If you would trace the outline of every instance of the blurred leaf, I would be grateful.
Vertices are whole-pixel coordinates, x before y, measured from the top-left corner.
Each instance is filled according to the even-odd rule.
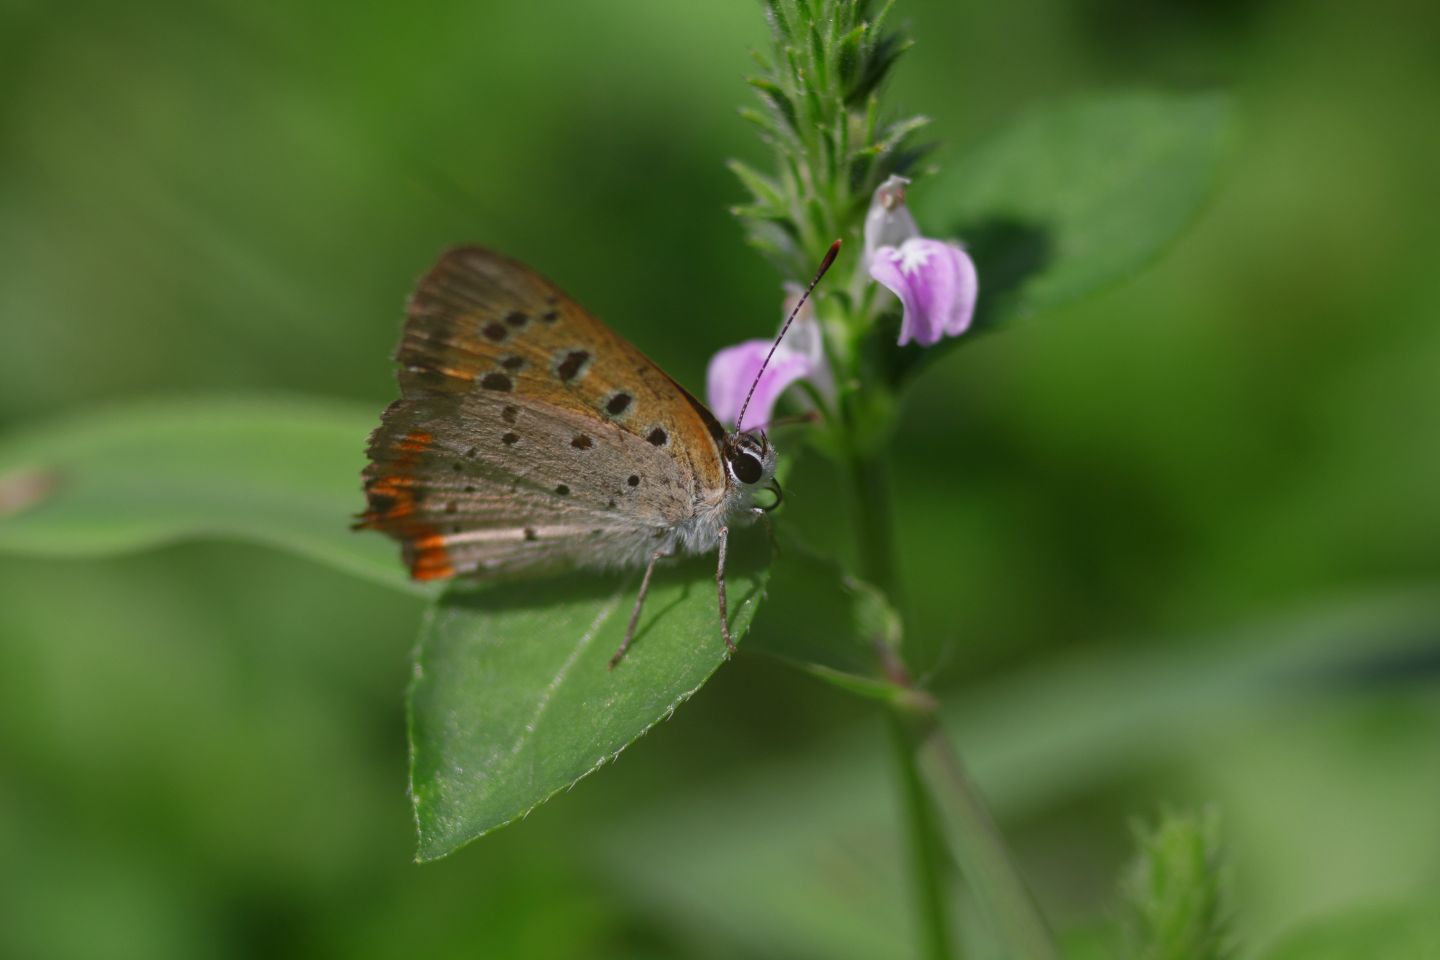
[[[1440,960],[1440,897],[1431,897],[1412,903],[1354,910],[1316,922],[1285,938],[1278,946],[1263,954],[1264,960]]]
[[[1150,92],[1087,98],[1035,111],[949,165],[932,182],[917,184],[914,200],[920,222],[934,235],[959,237],[975,259],[982,287],[975,322],[977,331],[1067,304],[1128,278],[1153,260],[1192,223],[1211,192],[1231,130],[1228,98],[1219,94],[1171,94]],[[943,350],[903,350],[898,363],[902,375]],[[965,340],[942,340],[944,350]]]
[[[1225,909],[1228,894],[1220,847],[1219,811],[1211,807],[1202,813],[1166,813],[1157,825],[1137,827],[1138,856],[1122,878],[1121,894],[1129,915],[1130,953],[1137,960],[1222,960],[1231,955]]]
[[[1147,643],[1107,654],[1088,651],[946,697],[942,720],[1002,824],[1033,815],[1160,764],[1171,767],[1189,755],[1214,756],[1213,744],[1224,735],[1285,726],[1346,695],[1340,676],[1363,678],[1363,663],[1410,653],[1440,625],[1440,608],[1426,591],[1321,607],[1292,619],[1262,622],[1177,646]],[[699,784],[689,797],[668,796],[613,824],[596,843],[613,880],[651,915],[664,916],[706,942],[718,935],[765,956],[845,958],[904,955],[910,916],[888,746],[878,723],[837,730],[833,739],[758,769],[749,777]],[[1428,781],[1398,782],[1396,767],[1414,767],[1428,743],[1388,759],[1383,789],[1415,806],[1432,793]],[[1336,815],[1353,818],[1354,806],[1331,789],[1324,802],[1340,804]],[[1267,848],[1271,856],[1289,856],[1283,843]],[[1386,825],[1370,824],[1370,836]]]
[[[767,605],[755,624],[750,649],[772,656],[853,693],[890,700],[908,693],[887,680],[879,651],[899,649],[901,625],[898,615],[880,590],[845,573],[838,563],[817,555],[791,538],[785,538],[771,565]]]
[[[0,551],[43,556],[75,557],[113,555],[192,538],[235,538],[283,548],[395,588],[423,590],[409,581],[393,545],[380,536],[356,534],[349,529],[351,515],[363,506],[360,477],[366,438],[379,413],[367,407],[300,399],[177,399],[136,404],[28,430],[0,439]]]
[[[657,570],[632,647],[613,671],[607,666],[624,635],[638,586],[639,577],[579,576],[448,591],[430,610],[424,623],[410,700],[412,766],[411,787],[419,833],[419,860],[433,860],[521,816],[605,763],[689,698],[727,658],[719,629],[712,557],[697,557],[671,569]],[[738,641],[749,626],[767,579],[752,536],[735,541],[727,573],[732,636]]]

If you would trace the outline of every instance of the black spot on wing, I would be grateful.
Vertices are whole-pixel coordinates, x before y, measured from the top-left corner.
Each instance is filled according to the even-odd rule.
[[[577,379],[586,369],[591,356],[588,351],[576,349],[567,351],[560,357],[555,367],[555,375],[564,382],[571,382]]]

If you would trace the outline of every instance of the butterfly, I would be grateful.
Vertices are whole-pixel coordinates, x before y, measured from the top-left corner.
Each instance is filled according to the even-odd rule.
[[[704,405],[651,360],[537,272],[514,260],[478,246],[453,248],[421,279],[409,300],[398,353],[400,397],[383,412],[380,425],[370,436],[363,479],[367,505],[355,528],[379,530],[399,541],[404,561],[416,581],[458,577],[499,578],[577,568],[608,569],[645,568],[624,639],[611,661],[612,668],[629,648],[657,562],[674,555],[719,552],[716,579],[721,637],[732,652],[726,600],[725,567],[730,524],[778,507],[783,492],[775,479],[776,451],[763,430],[728,431]],[[838,240],[809,289],[835,259]]]

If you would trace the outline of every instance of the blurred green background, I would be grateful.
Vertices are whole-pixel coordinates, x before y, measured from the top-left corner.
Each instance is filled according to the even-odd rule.
[[[1440,701],[1435,694],[1440,558],[1440,309],[1436,17],[1426,5],[1021,0],[1007,5],[900,0],[918,44],[898,71],[891,104],[934,116],[942,164],[1028,106],[1095,90],[1230,88],[1239,108],[1236,140],[1210,208],[1149,273],[1098,298],[974,342],[930,369],[908,401],[894,462],[911,631],[945,652],[933,683],[956,706],[955,729],[1052,919],[1079,946],[1113,917],[1113,881],[1130,848],[1129,819],[1166,803],[1218,805],[1233,866],[1236,930],[1256,950],[1358,909],[1400,909],[1440,897]],[[0,8],[0,432],[137,398],[265,391],[385,404],[395,393],[389,359],[409,285],[444,246],[482,241],[538,266],[693,388],[715,349],[774,328],[780,281],[741,241],[726,157],[767,160],[735,109],[764,20],[751,2],[296,4],[266,2],[0,3]],[[254,545],[191,544],[103,562],[0,558],[0,956],[25,958],[322,956],[667,957],[907,956],[910,927],[887,765],[871,708],[761,659],[742,657],[603,774],[445,862],[414,867],[402,699],[421,601]],[[791,497],[831,495],[801,473]]]

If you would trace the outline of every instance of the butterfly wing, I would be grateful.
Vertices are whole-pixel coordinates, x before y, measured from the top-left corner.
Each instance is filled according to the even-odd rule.
[[[727,488],[719,450],[725,432],[709,411],[650,360],[541,276],[517,262],[483,248],[450,250],[424,278],[410,299],[398,360],[401,398],[388,408],[370,441],[365,479],[368,507],[359,525],[395,536],[415,579],[436,579],[467,572],[504,573],[572,565],[613,566],[640,563],[655,549],[670,547],[684,525],[721,508]]]

